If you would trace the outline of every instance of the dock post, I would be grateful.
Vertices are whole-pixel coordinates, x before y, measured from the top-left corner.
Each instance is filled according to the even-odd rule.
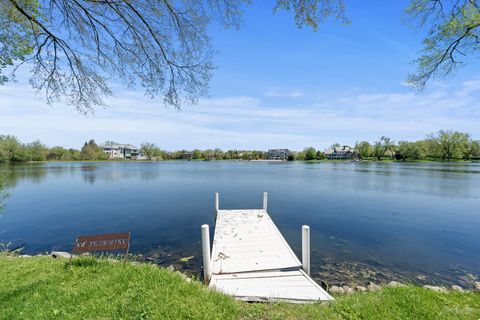
[[[219,193],[217,192],[213,195],[215,195],[215,211],[218,212],[219,210]]]
[[[306,274],[310,276],[310,230],[309,226],[303,224],[302,229],[302,267]]]
[[[201,226],[202,236],[202,247],[203,261],[204,277],[204,281],[207,285],[209,281],[211,273],[211,263],[210,244],[210,240],[209,225],[205,224]]]
[[[267,211],[268,201],[268,193],[266,192],[264,192],[263,197],[263,208],[266,212]]]

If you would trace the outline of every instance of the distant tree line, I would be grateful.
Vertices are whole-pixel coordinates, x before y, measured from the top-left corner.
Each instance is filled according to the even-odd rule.
[[[191,151],[186,150],[182,150],[170,152],[163,150],[154,143],[142,143],[140,150],[148,160],[178,160],[183,159],[206,160],[261,160],[267,158],[267,152],[256,150],[232,150],[224,151],[218,148],[214,149],[207,149],[205,150],[195,149]]]
[[[428,135],[425,139],[417,141],[398,141],[397,143],[389,138],[384,136],[372,144],[366,141],[357,142],[355,146],[359,157],[365,159],[373,158],[379,160],[387,158],[406,161],[407,160],[441,160],[443,161],[480,159],[480,141],[472,139],[470,134],[451,130],[441,130],[436,133]]]
[[[47,161],[58,160],[56,161],[104,160],[108,159],[108,155],[92,140],[86,142],[80,150],[72,149],[67,149],[60,146],[56,146],[49,148],[38,140],[28,143],[22,143],[17,137],[10,135],[0,135],[0,162],[16,162],[39,161]]]
[[[324,153],[323,152],[312,147],[308,147],[303,150],[304,151],[296,152],[294,151],[292,155],[289,160],[309,161],[314,160],[322,160],[326,158]]]
[[[384,136],[372,143],[365,141],[356,142],[354,149],[355,155],[361,159],[378,161],[387,159],[398,160],[440,160],[444,161],[459,160],[480,160],[480,141],[472,139],[470,134],[451,130],[441,130],[433,134],[428,135],[425,139],[417,141],[394,141],[388,137]],[[58,146],[49,148],[38,140],[28,143],[22,143],[13,135],[0,135],[0,162],[51,161],[83,161],[108,160],[108,155],[96,143],[93,139],[85,142],[81,149],[68,149]],[[153,143],[142,143],[140,150],[147,160],[176,160],[183,159],[206,160],[262,160],[267,159],[267,152],[258,150],[230,150],[224,151],[220,149],[194,150],[165,151]],[[323,152],[312,147],[308,147],[301,151],[293,151],[288,160],[298,160],[302,161],[321,160],[326,158]],[[330,148],[340,147],[339,143],[335,143]]]

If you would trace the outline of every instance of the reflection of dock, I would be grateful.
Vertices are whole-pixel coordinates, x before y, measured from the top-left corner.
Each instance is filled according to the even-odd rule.
[[[267,213],[267,193],[264,193],[264,209],[244,210],[219,210],[218,194],[215,194],[215,204],[217,215],[211,259],[208,225],[202,225],[202,240],[205,281],[213,288],[241,300],[252,301],[264,301],[281,300],[300,303],[327,300],[334,300],[329,294],[310,278],[310,252],[309,229],[306,225],[302,229],[302,264],[293,252]]]

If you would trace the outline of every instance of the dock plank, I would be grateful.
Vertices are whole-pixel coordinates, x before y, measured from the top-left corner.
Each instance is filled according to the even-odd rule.
[[[279,300],[299,303],[334,300],[331,296],[303,271],[301,263],[275,225],[265,209],[244,210],[218,210],[211,257],[212,271],[209,286],[217,290],[233,296],[237,299],[249,301],[274,301]]]
[[[218,210],[212,251],[213,271],[214,274],[246,272],[265,270],[283,269],[290,268],[297,268],[302,265],[287,243],[265,210],[261,209],[256,210]]]
[[[293,302],[319,301],[334,300],[331,296],[306,275],[302,270],[284,271],[278,270],[267,272],[255,272],[239,274],[217,275],[213,275],[209,286],[226,294],[231,295],[240,300],[253,301],[272,301],[279,300]]]

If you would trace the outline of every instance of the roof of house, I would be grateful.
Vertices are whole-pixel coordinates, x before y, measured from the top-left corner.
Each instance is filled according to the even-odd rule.
[[[325,156],[326,155],[330,155],[335,153],[336,154],[343,154],[349,152],[353,152],[354,150],[354,149],[348,146],[341,146],[343,147],[339,147],[329,148],[324,151]]]
[[[111,144],[105,145],[107,144],[101,144],[100,146],[103,148],[122,149],[139,149],[135,146],[130,144]]]
[[[290,150],[288,149],[270,149],[269,148],[268,153],[277,152],[283,152],[290,153]]]

